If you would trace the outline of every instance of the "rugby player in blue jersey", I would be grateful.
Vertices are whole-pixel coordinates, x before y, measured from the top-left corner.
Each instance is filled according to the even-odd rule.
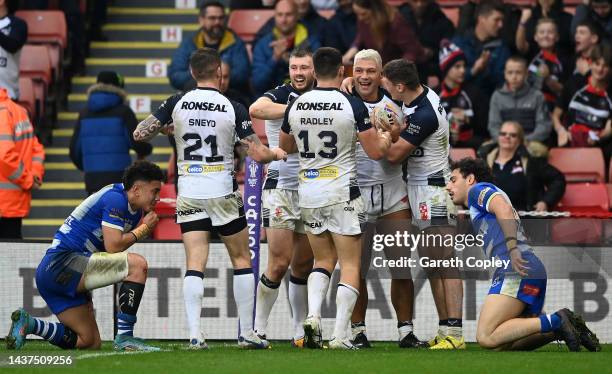
[[[590,331],[580,316],[565,308],[551,314],[542,314],[546,290],[547,276],[544,266],[527,243],[519,218],[506,194],[491,182],[492,178],[490,171],[484,161],[465,158],[452,165],[451,178],[446,187],[454,203],[468,207],[475,233],[483,236],[485,256],[501,260],[510,260],[509,266],[497,268],[493,276],[492,283],[481,310],[477,327],[477,340],[481,347],[489,349],[506,350],[533,350],[554,340],[564,340],[570,351],[579,351],[581,345],[591,351],[599,351],[600,347],[597,337]]]
[[[100,335],[95,318],[91,295],[92,290],[121,282],[117,317],[118,333],[114,341],[114,349],[122,351],[155,351],[160,349],[146,344],[143,340],[133,336],[133,330],[147,275],[147,262],[143,256],[125,251],[138,241],[148,236],[159,220],[153,210],[158,199],[164,175],[158,165],[145,161],[137,161],[125,171],[122,184],[109,185],[89,197],[76,207],[57,232],[51,245],[37,268],[36,283],[41,296],[59,321],[54,323],[32,317],[23,309],[16,310],[11,314],[12,323],[6,342],[8,349],[21,349],[25,343],[27,334],[34,334],[63,349],[99,349],[101,345]]]

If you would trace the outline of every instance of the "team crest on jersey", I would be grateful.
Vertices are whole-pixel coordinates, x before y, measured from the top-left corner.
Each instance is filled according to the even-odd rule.
[[[522,289],[522,291],[525,295],[536,296],[540,293],[540,288],[534,285],[526,284],[525,284]]]
[[[339,171],[337,167],[333,166],[329,166],[324,168],[318,169],[307,169],[302,172],[302,179],[306,180],[323,179],[334,179],[338,177]]]
[[[477,203],[479,206],[483,206],[484,200],[485,197],[487,193],[490,189],[490,187],[485,187],[479,194],[478,198]]]
[[[427,220],[429,216],[428,213],[428,207],[426,202],[421,202],[420,204],[419,202],[419,207],[420,219],[423,220]]]

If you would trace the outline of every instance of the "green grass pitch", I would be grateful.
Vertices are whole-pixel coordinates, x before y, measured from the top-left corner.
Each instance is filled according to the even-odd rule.
[[[577,373],[581,372],[600,373],[610,372],[612,365],[612,345],[605,345],[600,353],[585,352],[569,353],[564,345],[550,344],[534,352],[491,352],[480,349],[477,345],[471,343],[466,351],[435,351],[400,349],[393,343],[373,343],[375,348],[356,351],[300,350],[290,347],[289,342],[273,342],[271,349],[259,351],[240,350],[234,342],[212,342],[208,351],[186,351],[184,342],[151,342],[165,351],[152,353],[121,353],[113,351],[111,343],[106,342],[100,351],[62,351],[44,342],[29,341],[21,351],[8,351],[3,348],[0,352],[1,357],[9,353],[20,354],[72,354],[76,360],[74,366],[57,368],[48,366],[37,368],[30,367],[19,370],[25,372],[66,373],[123,373],[140,374],[169,373],[173,374],[192,373],[311,373],[315,372],[336,373],[478,373]],[[0,372],[9,373],[8,368],[2,367]]]

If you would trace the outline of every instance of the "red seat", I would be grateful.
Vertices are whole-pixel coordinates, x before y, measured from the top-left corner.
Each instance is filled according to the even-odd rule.
[[[261,142],[267,145],[268,141],[265,130],[265,121],[260,119],[252,118],[252,126],[254,131],[258,136],[260,138]]]
[[[36,99],[34,91],[34,85],[32,79],[27,77],[19,77],[19,89],[20,95],[18,103],[28,110],[31,119],[37,118],[36,105]]]
[[[397,7],[398,7],[406,2],[408,0],[387,0],[387,3],[392,6]]]
[[[565,175],[567,182],[596,182],[601,183],[605,182],[605,169],[603,156],[600,148],[594,147],[589,148],[552,148],[549,153],[548,161]]]
[[[161,217],[174,217],[176,213],[176,192],[175,185],[171,183],[166,183],[162,185],[160,193],[160,201],[156,204],[155,209],[156,214]]]
[[[160,218],[153,232],[153,239],[160,240],[181,240],[182,237],[181,234],[180,226],[176,223],[174,218]]]
[[[61,65],[63,58],[63,52],[67,46],[67,27],[65,17],[63,11],[51,10],[23,10],[16,12],[16,16],[23,19],[28,24],[28,44],[45,44],[49,46],[49,53],[55,78],[59,79],[61,72]]]
[[[609,201],[608,191],[605,184],[601,183],[576,183],[572,184],[568,184],[564,195],[558,205],[558,210],[566,210],[572,212],[581,213],[579,212],[591,213],[608,212],[610,206]]]
[[[52,70],[50,60],[46,46],[26,45],[22,48],[20,63],[20,77],[31,78],[34,86],[34,92],[37,103],[36,112],[38,116],[43,116],[45,111],[45,102],[49,92],[49,88],[52,81]]]
[[[246,42],[252,42],[257,32],[274,14],[274,10],[268,9],[260,9],[256,10],[244,9],[239,9],[231,12],[229,16],[228,27],[235,31],[242,40]]]
[[[476,157],[476,152],[471,148],[452,148],[451,146],[450,153],[450,157],[452,161],[458,161],[464,158],[470,158],[475,159]]]

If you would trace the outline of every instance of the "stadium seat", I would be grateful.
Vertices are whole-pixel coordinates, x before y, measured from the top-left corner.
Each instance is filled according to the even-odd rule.
[[[252,118],[252,124],[254,132],[257,134],[261,141],[263,143],[267,145],[268,144],[268,140],[265,131],[265,121],[260,119]]]
[[[26,45],[22,48],[20,63],[20,77],[29,78],[33,79],[34,92],[36,99],[37,106],[36,110],[37,116],[43,116],[45,112],[45,104],[49,91],[52,80],[52,71],[49,57],[46,46]]]
[[[464,158],[471,158],[475,159],[476,157],[476,152],[471,148],[452,148],[451,146],[450,151],[450,157],[452,161],[458,161]]]
[[[580,212],[597,214],[603,212],[608,212],[610,206],[609,201],[608,191],[605,184],[601,183],[575,183],[571,184],[567,184],[565,193],[558,205],[557,210],[566,210],[572,212]]]
[[[274,10],[268,9],[251,10],[247,9],[243,10],[238,8],[230,13],[228,23],[228,27],[235,31],[242,40],[248,43],[253,41],[256,33],[274,14]]]
[[[549,153],[548,161],[565,175],[567,182],[571,183],[576,182],[594,182],[601,183],[605,182],[605,169],[603,156],[600,148],[594,147],[589,148],[552,148]]]
[[[63,59],[63,52],[67,46],[67,27],[65,17],[63,11],[51,10],[22,10],[16,12],[16,16],[23,19],[28,24],[28,44],[45,44],[49,45],[49,53],[51,58],[51,62],[56,80],[61,76],[61,67]]]
[[[27,77],[19,77],[19,87],[20,95],[18,103],[28,110],[30,118],[33,123],[37,120],[36,103],[36,98],[34,92],[34,85],[32,79]]]
[[[160,218],[153,232],[153,239],[158,240],[181,240],[182,237],[181,234],[180,226],[176,223],[174,218]]]

